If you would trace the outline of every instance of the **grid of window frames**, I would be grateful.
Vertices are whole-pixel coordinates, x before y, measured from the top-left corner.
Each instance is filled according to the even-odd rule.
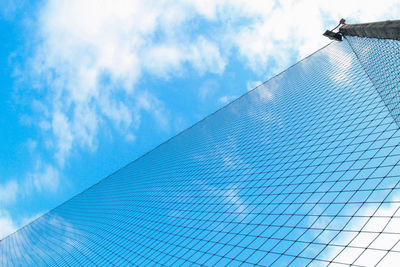
[[[350,37],[345,37],[353,49],[372,82],[378,91],[381,97],[399,126],[400,128],[400,54],[400,41],[385,39],[386,40],[372,38]]]
[[[54,209],[0,242],[0,265],[174,265],[305,265],[352,264],[356,266],[400,263],[400,131],[395,121],[399,116],[399,42],[395,41],[350,37],[345,41],[330,44],[154,149],[80,194]]]

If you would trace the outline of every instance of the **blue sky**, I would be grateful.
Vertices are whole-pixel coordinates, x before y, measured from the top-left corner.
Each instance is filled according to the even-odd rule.
[[[43,1],[5,0],[0,5],[1,48],[0,101],[2,109],[0,113],[0,237],[6,235],[88,187],[224,105],[253,87],[329,42],[320,35],[325,29],[334,26],[342,16],[352,23],[391,19],[396,19],[400,9],[396,1],[389,0],[382,5],[373,1],[337,1],[333,7],[328,1],[303,0],[297,1],[180,1]]]

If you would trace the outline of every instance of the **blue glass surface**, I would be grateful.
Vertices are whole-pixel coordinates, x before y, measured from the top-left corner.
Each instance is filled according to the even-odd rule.
[[[0,264],[5,265],[228,265],[326,265],[330,263],[364,265],[397,263],[400,256],[400,144],[400,132],[397,124],[399,100],[393,101],[388,95],[398,94],[399,42],[350,37],[348,41],[332,43],[151,151],[38,219],[0,242]],[[372,51],[380,61],[373,61],[366,51]]]

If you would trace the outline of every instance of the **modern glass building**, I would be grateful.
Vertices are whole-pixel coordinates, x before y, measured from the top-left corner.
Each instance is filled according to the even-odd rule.
[[[348,35],[340,42],[333,42],[164,143],[36,220],[0,242],[0,265],[138,265],[142,266],[151,265],[295,265],[394,265],[400,261],[400,41]]]

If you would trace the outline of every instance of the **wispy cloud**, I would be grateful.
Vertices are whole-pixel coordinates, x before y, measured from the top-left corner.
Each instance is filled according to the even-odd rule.
[[[204,81],[198,90],[198,94],[201,100],[205,100],[215,95],[215,94],[219,89],[220,86],[219,85],[218,81],[210,79],[205,81]]]
[[[45,164],[39,161],[36,166],[36,168],[34,172],[28,174],[23,184],[24,188],[24,193],[30,195],[33,191],[42,192],[56,192],[58,188],[59,184],[60,177],[59,170],[55,167],[51,165]]]
[[[385,266],[391,263],[398,262],[399,256],[394,253],[389,253],[384,250],[390,250],[399,245],[399,241],[394,233],[398,233],[400,226],[400,219],[398,215],[400,212],[400,203],[398,202],[399,196],[396,196],[392,201],[394,203],[387,203],[380,205],[368,204],[363,212],[358,215],[362,216],[353,218],[346,228],[354,231],[343,232],[343,234],[334,241],[342,243],[346,246],[342,247],[334,247],[326,251],[327,256],[334,261],[362,266],[374,266],[378,264]]]
[[[220,103],[225,104],[226,104],[239,97],[234,95],[233,96],[223,95],[225,96],[221,96],[218,100]]]
[[[263,83],[263,81],[259,81],[259,80],[257,81],[248,81],[247,84],[247,90],[249,91],[259,86]]]
[[[0,204],[7,204],[15,201],[17,196],[18,190],[18,184],[16,180],[11,180],[9,181],[3,185],[0,184]]]
[[[327,1],[307,0],[299,1],[276,1],[273,7],[261,8],[254,8],[247,14],[254,18],[254,23],[245,24],[237,30],[237,34],[233,39],[239,49],[240,54],[247,60],[247,64],[256,72],[262,73],[266,71],[266,67],[276,73],[292,62],[291,57],[303,57],[322,47],[328,41],[321,37],[324,27],[333,26],[342,17],[349,19],[349,23],[363,22],[384,19],[395,18],[400,10],[399,4],[392,0],[386,1],[384,5],[375,1],[354,1],[350,2],[343,0],[336,1],[334,5]],[[249,5],[256,7],[257,3],[250,2]]]
[[[7,207],[14,205],[17,200],[23,197],[32,195],[36,191],[47,191],[49,190],[54,192],[57,188],[58,184],[58,174],[56,170],[50,166],[46,166],[43,173],[36,173],[31,176],[27,176],[19,181],[13,179],[0,186],[0,239],[1,239],[15,231],[22,226],[23,226],[30,222],[39,216],[40,214],[38,213],[32,216],[27,217],[23,217],[17,220],[12,215]],[[43,166],[38,166],[39,168]]]
[[[395,1],[391,0],[384,6],[369,0],[369,10],[362,9],[363,4],[338,3],[333,6],[314,0],[265,2],[261,1],[151,1],[84,1],[72,0],[67,2],[48,0],[40,10],[36,34],[38,42],[30,66],[37,81],[41,106],[41,124],[59,165],[63,166],[71,151],[78,147],[96,149],[98,132],[100,126],[108,123],[128,136],[133,136],[140,123],[141,111],[163,114],[167,107],[159,110],[160,104],[140,110],[132,108],[132,102],[139,106],[143,93],[136,86],[144,73],[164,78],[182,75],[189,66],[200,75],[207,73],[223,73],[233,51],[238,51],[240,59],[256,73],[273,72],[280,70],[297,58],[309,54],[328,41],[320,36],[325,26],[336,22],[342,16],[365,20],[394,15],[399,8]],[[148,89],[145,94],[155,100],[155,95]],[[219,100],[223,102],[231,99],[227,97]],[[158,98],[151,103],[162,103]],[[156,116],[158,122],[166,120]],[[206,29],[199,29],[201,24]]]
[[[6,19],[11,19],[14,15],[18,7],[23,0],[5,0],[0,2],[0,14],[1,18]]]
[[[17,229],[17,225],[15,223],[12,219],[10,215],[6,210],[2,209],[0,209],[0,239],[4,238],[4,237],[13,232]]]
[[[63,166],[73,147],[83,147],[96,148],[96,139],[100,125],[108,123],[130,136],[140,123],[141,111],[152,113],[164,129],[166,121],[162,116],[165,112],[162,102],[149,91],[143,92],[137,90],[135,86],[143,72],[166,78],[181,73],[188,64],[200,74],[207,72],[220,73],[224,70],[226,63],[217,44],[201,35],[192,38],[184,32],[184,24],[190,20],[195,12],[187,14],[186,10],[190,4],[182,2],[174,3],[135,1],[69,1],[68,4],[57,1],[47,1],[39,13],[38,36],[39,41],[30,64],[33,74],[39,82],[40,92],[46,90],[40,106],[42,116],[42,128],[49,136],[49,144],[54,150],[59,165]],[[156,35],[161,37],[157,40]]]

